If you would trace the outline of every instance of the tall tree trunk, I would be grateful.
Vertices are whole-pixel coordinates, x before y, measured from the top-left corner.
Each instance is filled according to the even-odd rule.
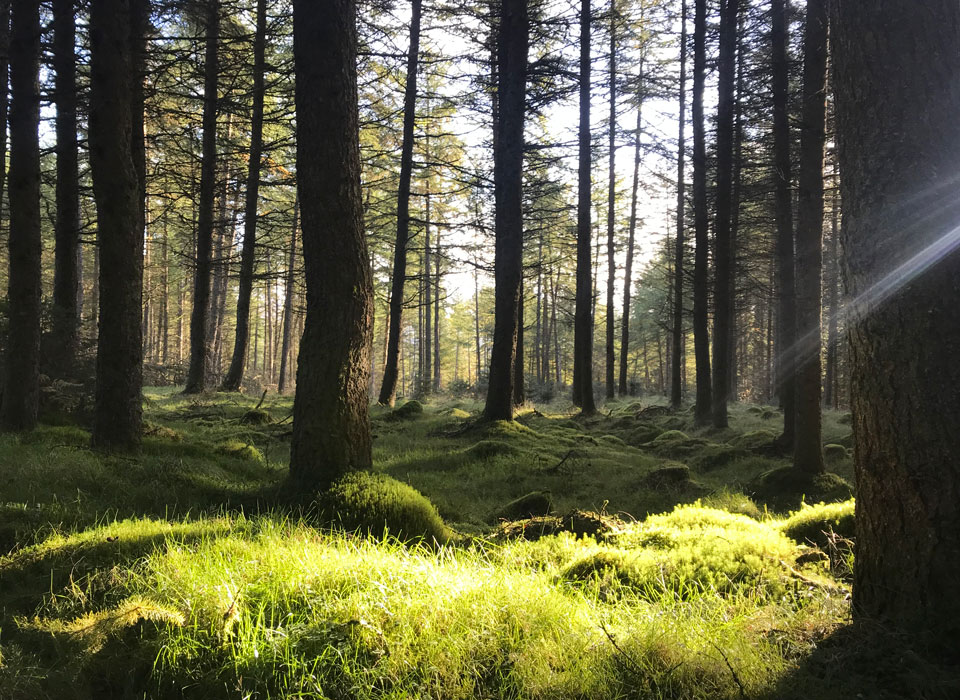
[[[474,299],[475,361],[477,389],[479,393],[479,388],[481,373],[481,350],[480,327],[479,294],[478,269],[478,263],[476,257],[474,259]]]
[[[136,11],[125,0],[105,0],[90,4],[91,75],[90,124],[90,156],[98,225],[98,248],[100,252],[100,308],[96,400],[92,443],[99,448],[136,448],[141,440],[142,331],[141,318],[143,262],[142,251],[143,244],[141,182],[135,160],[136,129],[133,124],[136,98],[138,36],[134,34]]]
[[[438,393],[441,388],[441,368],[440,364],[441,356],[440,348],[441,288],[440,284],[441,280],[441,263],[440,228],[438,227],[436,234],[436,246],[434,259],[435,263],[434,286],[434,340],[433,347],[434,351],[433,374],[433,390]]]
[[[579,125],[577,252],[575,316],[574,321],[574,361],[573,402],[580,407],[585,416],[596,412],[593,393],[593,333],[591,247],[591,142],[590,119],[591,81],[591,0],[582,0],[580,22],[579,104],[580,112]]]
[[[242,382],[249,338],[249,320],[255,261],[257,216],[263,144],[265,53],[267,14],[266,0],[257,0],[257,21],[254,42],[253,89],[253,108],[251,122],[250,156],[248,165],[244,219],[244,237],[242,246],[234,348],[230,366],[221,388],[225,391],[238,391]]]
[[[786,0],[771,0],[771,16],[773,123],[776,234],[776,256],[778,264],[779,292],[777,296],[777,337],[779,345],[775,357],[777,390],[784,410],[784,430],[780,440],[783,449],[792,452],[795,439],[796,302],[795,277],[795,253],[791,194],[792,170],[790,152],[790,130],[788,108],[788,73]]]
[[[712,376],[712,423],[715,428],[724,428],[728,426],[727,404],[729,397],[729,359],[731,343],[731,272],[732,262],[731,233],[733,194],[733,164],[734,114],[737,35],[737,23],[739,0],[723,0],[721,12],[718,72],[717,171],[715,246],[714,324]]]
[[[495,311],[494,334],[487,395],[483,415],[487,420],[512,420],[514,404],[514,366],[518,347],[519,305],[521,297],[523,240],[522,181],[526,80],[529,26],[527,12],[527,0],[502,0],[498,29],[497,101],[498,105],[494,159],[495,202]]]
[[[426,180],[425,205],[424,240],[423,265],[421,279],[424,298],[423,315],[423,371],[419,390],[421,394],[429,394],[432,390],[433,329],[432,322],[433,291],[431,281],[431,253],[430,228],[431,204],[429,176]],[[429,163],[429,130],[425,140],[426,146],[426,159]]]
[[[615,395],[615,335],[614,292],[616,272],[615,251],[616,174],[615,169],[616,137],[616,56],[617,42],[616,25],[618,17],[614,6],[610,15],[610,39],[609,76],[610,88],[608,150],[609,154],[608,181],[607,242],[607,274],[605,327],[606,332],[605,345],[605,395],[607,399],[613,399]],[[637,138],[639,144],[639,128]]]
[[[696,372],[696,391],[695,420],[698,425],[703,425],[710,421],[712,397],[709,335],[708,326],[708,255],[709,251],[707,197],[706,150],[703,100],[704,96],[706,57],[706,0],[695,0],[693,100],[692,109],[694,145],[693,160],[693,191],[695,226],[695,251],[693,289],[694,298],[693,319]]]
[[[416,115],[416,97],[422,0],[411,0],[411,20],[404,103],[403,138],[401,152],[397,212],[397,233],[395,246],[390,298],[389,333],[386,362],[378,402],[383,405],[394,406],[397,390],[397,366],[400,348],[409,234],[409,205],[412,170],[414,131]]]
[[[729,315],[728,400],[738,401],[739,396],[740,356],[739,347],[745,336],[738,330],[738,288],[737,281],[740,275],[739,260],[740,213],[742,197],[743,147],[744,136],[745,52],[744,39],[747,4],[741,1],[737,12],[736,63],[736,90],[735,99],[733,171],[730,240],[730,267],[729,292],[730,298]]]
[[[215,226],[214,215],[217,163],[217,141],[216,134],[218,103],[218,91],[220,0],[207,0],[207,12],[205,20],[205,49],[202,154],[193,303],[190,333],[190,364],[184,392],[190,394],[201,393],[207,389],[210,378],[210,349],[207,342],[207,333],[211,308],[210,302],[213,234]]]
[[[5,379],[0,407],[0,427],[7,431],[30,431],[36,426],[39,394],[40,317],[41,305],[41,241],[39,129],[40,109],[39,80],[40,42],[39,1],[14,0],[12,7],[10,55],[11,103],[9,115],[10,145],[9,199],[10,209],[8,298],[9,302],[9,322],[6,348]]]
[[[51,367],[59,376],[71,376],[79,345],[80,315],[80,215],[77,114],[76,63],[75,47],[76,35],[74,0],[54,0],[53,5],[53,61],[55,74],[56,132],[56,190],[55,257],[51,349]]]
[[[683,391],[683,323],[685,236],[685,215],[686,211],[685,188],[685,130],[687,31],[687,0],[682,0],[681,19],[681,42],[679,100],[679,126],[677,160],[677,203],[673,290],[674,300],[671,357],[671,406],[675,411],[681,407]]]
[[[360,167],[356,61],[357,57],[356,0],[332,0],[320,4],[310,0],[294,0],[294,52],[296,79],[298,189],[301,209],[303,248],[307,293],[307,314],[298,365],[290,464],[290,482],[301,494],[323,489],[342,473],[372,467],[367,388],[373,314],[372,280],[364,230]]]
[[[825,472],[822,449],[821,410],[821,325],[823,198],[823,172],[825,139],[827,52],[827,0],[808,0],[804,41],[804,67],[797,233],[797,316],[799,347],[796,380],[796,431],[794,447],[794,467],[808,475]]]
[[[854,313],[851,319],[852,404],[857,484],[857,559],[853,592],[855,617],[886,619],[908,631],[927,637],[931,647],[956,663],[960,613],[956,584],[960,577],[960,512],[956,507],[960,477],[960,402],[956,399],[960,378],[960,306],[956,303],[960,273],[960,199],[956,195],[960,142],[956,134],[960,105],[960,6],[952,0],[894,0],[880,4],[833,3],[832,39],[844,223],[842,229],[846,281]]]
[[[278,392],[282,394],[287,389],[288,367],[292,332],[293,314],[293,294],[295,279],[296,251],[296,240],[299,216],[299,200],[295,200],[293,220],[294,220],[289,248],[288,265],[285,283],[285,290],[282,343],[278,384]]]
[[[831,225],[829,267],[829,273],[826,277],[829,315],[828,320],[827,345],[824,390],[824,407],[829,408],[835,407],[838,396],[836,388],[838,373],[838,355],[839,315],[840,311],[839,294],[840,277],[839,272],[839,211],[840,207],[839,184],[836,159],[834,157],[832,183],[833,189],[831,199]]]
[[[0,0],[0,124],[7,124],[9,107],[9,67],[10,45],[10,16],[11,0]],[[0,129],[0,153],[7,153],[7,129]],[[2,202],[4,187],[6,183],[6,169],[0,166],[0,202]]]
[[[515,406],[523,406],[526,402],[524,363],[524,286],[522,277],[518,297],[517,324],[516,354],[514,362],[513,401]]]

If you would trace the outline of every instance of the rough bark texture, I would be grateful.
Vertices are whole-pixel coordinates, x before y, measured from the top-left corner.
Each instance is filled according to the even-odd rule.
[[[53,64],[55,73],[56,135],[56,194],[55,247],[51,351],[51,369],[61,376],[69,376],[78,350],[80,322],[80,213],[78,153],[76,69],[75,42],[76,36],[75,9],[73,0],[53,0]]]
[[[795,437],[795,347],[796,343],[795,254],[791,192],[792,171],[790,151],[790,133],[788,100],[787,22],[785,0],[772,0],[771,7],[772,28],[771,35],[775,198],[776,254],[778,269],[777,328],[778,347],[776,355],[776,383],[784,414],[784,429],[780,441],[785,450],[792,451]]]
[[[517,352],[523,245],[522,184],[526,72],[529,27],[526,0],[502,0],[498,31],[498,70],[495,160],[494,171],[496,208],[495,213],[496,246],[494,271],[495,283],[495,326],[490,361],[489,383],[483,416],[490,420],[512,420],[514,404],[514,364]]]
[[[712,394],[708,321],[708,250],[709,246],[708,231],[706,153],[703,98],[704,92],[706,57],[706,0],[695,0],[693,96],[692,109],[694,143],[693,156],[693,190],[695,229],[695,253],[693,287],[694,303],[693,314],[694,346],[696,370],[696,390],[695,421],[699,424],[705,424],[710,420]]]
[[[794,467],[802,472],[814,474],[825,472],[822,450],[821,411],[821,325],[823,198],[823,169],[825,140],[827,51],[827,0],[808,0],[804,41],[803,103],[801,119],[801,144],[798,188],[797,261],[797,312],[798,344],[795,395],[796,404],[794,454]]]
[[[283,324],[281,348],[280,366],[278,380],[278,392],[282,394],[286,391],[288,382],[290,349],[292,337],[293,309],[293,302],[295,278],[296,254],[296,242],[299,220],[299,200],[295,200],[294,209],[294,220],[289,249],[287,274],[285,280],[285,290]]]
[[[580,106],[578,185],[576,295],[574,326],[574,353],[573,402],[580,407],[584,414],[592,414],[596,412],[593,390],[593,330],[591,248],[591,139],[590,124],[591,68],[590,50],[591,36],[591,0],[582,0],[580,23],[579,105]]]
[[[218,101],[217,86],[218,82],[219,32],[219,0],[207,0],[208,6],[205,29],[204,100],[202,124],[203,133],[202,138],[201,173],[197,228],[197,239],[192,312],[190,330],[190,361],[184,393],[200,393],[207,390],[211,372],[210,363],[210,348],[207,342],[207,328],[210,316],[210,310],[213,233],[215,226],[214,215],[217,163],[216,127],[217,123]]]
[[[671,407],[675,410],[681,407],[683,388],[683,325],[685,226],[685,147],[686,82],[687,30],[687,1],[682,0],[681,17],[680,73],[679,94],[679,126],[677,160],[677,201],[673,291],[673,319],[671,353]]]
[[[610,36],[609,77],[610,87],[608,149],[609,154],[608,171],[607,251],[607,275],[605,325],[605,395],[607,399],[613,399],[615,395],[615,328],[614,293],[616,271],[615,256],[616,173],[615,168],[616,140],[616,76],[617,14],[613,10],[610,17]],[[637,137],[639,141],[639,131]]]
[[[640,72],[640,86],[637,97],[638,101],[631,194],[630,216],[628,230],[627,252],[624,273],[624,291],[621,324],[621,340],[618,385],[619,396],[629,395],[628,378],[628,369],[632,291],[632,275],[635,247],[640,169],[642,158],[642,145],[641,140],[642,130],[643,82],[643,59],[641,55]]]
[[[7,124],[9,104],[9,60],[10,38],[10,14],[11,0],[0,0],[0,124]],[[7,129],[0,129],[0,152],[7,152]],[[5,168],[0,167],[0,201],[2,201],[3,191],[6,184],[6,173]]]
[[[956,195],[960,161],[957,115],[960,109],[960,6],[953,0],[891,0],[880,4],[846,2],[834,4],[832,38],[844,222],[842,234],[846,277],[855,315],[851,320],[852,402],[857,484],[857,561],[854,586],[854,609],[857,616],[884,618],[928,638],[937,650],[957,661],[960,605],[955,586],[960,577],[960,445],[958,388],[960,381],[960,245],[960,199]]]
[[[134,79],[129,0],[102,0],[91,4],[90,21],[91,52],[90,155],[95,199],[97,204],[100,303],[96,401],[92,441],[95,446],[105,448],[132,448],[139,445],[141,433],[142,336],[141,321],[142,280],[143,274],[142,231],[139,227],[140,207],[140,184],[134,161],[132,111]]]
[[[231,363],[222,387],[226,391],[236,391],[240,388],[243,377],[249,340],[250,301],[252,293],[255,259],[258,203],[263,142],[265,53],[266,33],[266,0],[257,0],[257,22],[254,42],[253,89],[253,108],[251,122],[251,137],[245,200],[244,223],[244,235],[241,253],[241,260],[235,341]],[[285,367],[282,356],[281,367]],[[285,324],[284,333],[288,330]]]
[[[296,81],[298,189],[301,209],[303,253],[306,283],[306,317],[298,364],[290,470],[291,485],[302,494],[325,488],[342,473],[372,467],[368,404],[369,358],[372,340],[373,302],[371,274],[364,232],[360,168],[356,57],[357,53],[356,0],[332,0],[320,4],[311,0],[294,0],[294,50]]]
[[[714,428],[726,428],[728,423],[727,406],[729,395],[729,365],[731,342],[731,312],[733,305],[731,282],[732,262],[731,236],[733,200],[733,158],[737,23],[739,0],[724,0],[721,11],[718,77],[717,172],[715,251],[713,360],[712,367],[712,405],[711,418]]]
[[[406,277],[407,251],[409,236],[409,205],[412,171],[416,101],[421,12],[422,0],[411,0],[411,13],[410,41],[408,53],[404,105],[403,138],[402,143],[398,191],[397,228],[389,306],[388,336],[386,359],[378,402],[384,405],[393,406],[396,398],[398,379],[398,367]]]
[[[0,427],[9,431],[31,430],[36,426],[39,390],[41,274],[40,158],[38,133],[40,100],[39,95],[40,27],[38,1],[16,0],[12,4],[10,56],[11,102],[9,118],[10,142],[9,196],[10,208],[8,297],[9,301],[9,325],[6,348],[5,379],[0,407]]]

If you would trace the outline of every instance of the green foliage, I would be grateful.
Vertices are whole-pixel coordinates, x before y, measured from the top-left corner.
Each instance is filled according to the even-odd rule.
[[[767,472],[758,476],[752,484],[755,499],[766,504],[779,511],[795,508],[807,500],[815,502],[833,502],[847,500],[853,496],[853,489],[849,482],[836,474],[830,472],[814,475],[809,475],[791,467],[786,467]]]
[[[253,445],[236,440],[230,440],[219,445],[217,449],[219,453],[235,458],[260,464],[265,463],[265,458],[261,451]]]
[[[779,436],[774,431],[768,430],[755,430],[732,438],[729,442],[732,446],[749,450],[754,450],[768,445],[776,440]],[[751,409],[763,410],[758,407],[752,405]]]
[[[725,487],[701,499],[704,506],[750,517],[758,520],[762,518],[763,514],[759,507],[751,498],[740,491]]]
[[[824,460],[829,463],[848,459],[849,455],[846,447],[839,444],[828,444],[823,447]]]
[[[453,537],[453,533],[443,522],[433,504],[417,490],[386,475],[364,471],[351,473],[339,479],[321,497],[318,504],[325,519],[349,532],[360,531],[377,537],[387,533],[402,540],[422,540],[446,543]]]
[[[502,440],[485,439],[478,442],[466,450],[467,454],[476,459],[483,460],[501,456],[514,456],[520,454],[521,450],[516,446]]]
[[[498,508],[491,516],[491,521],[506,520],[511,521],[549,515],[553,508],[553,502],[551,492],[535,491],[520,497]]]
[[[831,533],[835,533],[844,538],[852,540],[855,536],[855,501],[851,499],[840,503],[819,503],[815,505],[803,505],[800,510],[794,512],[779,526],[785,535],[800,543],[811,543],[823,549],[827,548]]]
[[[416,400],[410,400],[393,410],[384,417],[388,420],[401,421],[413,420],[422,416],[424,412],[424,408],[422,403]]]

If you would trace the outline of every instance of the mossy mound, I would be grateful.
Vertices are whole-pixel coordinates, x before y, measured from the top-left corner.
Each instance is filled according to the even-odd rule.
[[[434,505],[416,489],[386,475],[364,471],[351,473],[340,478],[318,500],[323,519],[349,532],[357,531],[374,536],[380,536],[386,533],[403,541],[421,540],[445,543],[452,539],[453,533],[443,522]]]
[[[242,460],[263,464],[266,462],[264,455],[258,448],[253,445],[236,440],[231,440],[220,444],[217,448],[218,453]]]
[[[503,505],[491,514],[490,521],[495,522],[504,520],[509,521],[514,521],[546,516],[552,511],[553,503],[551,493],[546,491],[534,491]]]
[[[685,459],[702,451],[709,443],[704,438],[692,437],[679,430],[667,430],[651,441],[642,445],[643,449],[647,449],[659,456],[677,459]]]
[[[411,400],[396,408],[384,416],[385,420],[396,421],[413,420],[423,415],[424,411],[424,407],[419,401]]]
[[[636,425],[636,421],[631,419],[631,424],[634,425],[624,436],[624,441],[628,444],[636,447],[645,445],[656,439],[664,431],[656,426],[647,424]]]
[[[450,412],[450,416],[458,420],[462,420],[470,418],[471,414],[468,412],[459,408],[453,408]]]
[[[658,447],[670,443],[684,442],[690,440],[690,437],[685,433],[679,430],[666,430],[648,443],[648,446],[653,447]]]
[[[726,444],[720,443],[718,444],[707,444],[693,454],[690,460],[690,466],[701,472],[705,472],[724,467],[749,455],[748,451]]]
[[[142,427],[142,432],[145,437],[151,437],[178,442],[184,438],[181,433],[168,427],[152,423],[148,421],[144,421]]]
[[[833,463],[847,459],[849,455],[847,448],[839,444],[828,444],[823,447],[823,452],[824,460],[828,463]]]
[[[772,420],[781,417],[781,415],[778,411],[772,410],[767,409],[762,411],[760,415],[761,419],[766,420]]]
[[[755,450],[764,447],[777,440],[778,434],[770,430],[756,430],[735,437],[729,440],[729,444],[735,447],[750,450]],[[754,409],[760,407],[750,407]]]
[[[560,516],[543,516],[519,520],[501,522],[493,536],[494,540],[507,540],[522,539],[534,542],[544,537],[569,533],[578,538],[591,537],[599,541],[622,532],[625,524],[619,519],[605,514],[588,511],[574,510]]]
[[[761,503],[765,503],[775,510],[781,511],[795,509],[807,500],[817,502],[823,501],[828,503],[849,500],[853,495],[853,486],[839,475],[830,472],[814,475],[804,473],[791,467],[786,467],[761,474],[751,485],[754,498]]]
[[[472,458],[484,460],[500,456],[514,456],[519,455],[521,451],[515,446],[504,441],[500,440],[485,439],[478,442],[464,451]]]
[[[815,505],[803,505],[799,510],[792,513],[780,526],[781,532],[800,544],[809,543],[826,550],[831,539],[830,534],[833,533],[851,541],[855,536],[855,501],[851,499],[840,503],[819,503]]]
[[[758,520],[764,515],[758,505],[748,496],[740,491],[724,488],[703,498],[702,502],[703,506],[723,510],[730,513],[745,515]]]
[[[485,435],[489,438],[503,438],[508,439],[513,438],[536,437],[537,433],[530,428],[516,421],[506,421],[498,420],[490,424],[485,431]]]
[[[656,488],[682,486],[691,483],[691,474],[690,470],[686,465],[680,464],[671,464],[655,470],[649,473],[644,479],[644,484]]]
[[[272,422],[272,418],[268,412],[260,409],[253,409],[243,414],[240,419],[241,423],[249,425],[265,425]]]
[[[838,417],[837,422],[838,423],[843,425],[847,425],[852,424],[852,413],[845,413]]]
[[[853,448],[853,435],[854,434],[850,433],[836,440],[836,444],[842,445],[844,447],[849,448]]]

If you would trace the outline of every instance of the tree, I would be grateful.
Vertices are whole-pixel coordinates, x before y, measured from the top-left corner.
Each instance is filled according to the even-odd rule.
[[[76,356],[79,343],[80,317],[80,233],[81,227],[79,181],[77,121],[77,77],[75,47],[76,32],[74,0],[55,0],[53,4],[53,61],[55,73],[55,101],[57,110],[56,131],[56,181],[55,262],[53,296],[53,327],[50,348],[54,358],[52,366],[58,375],[67,376]]]
[[[10,208],[8,297],[10,310],[2,401],[0,405],[0,426],[7,431],[25,431],[35,428],[38,413],[41,289],[40,152],[39,143],[40,96],[39,91],[40,35],[39,1],[13,0],[11,15],[10,65],[11,105],[9,114],[10,148],[9,194]]]
[[[528,36],[527,0],[502,0],[498,35],[497,136],[495,140],[495,229],[496,239],[495,262],[495,327],[490,362],[489,384],[483,416],[490,420],[509,420],[513,418],[514,394],[514,364],[518,350],[518,328],[520,321],[523,239],[522,193],[525,95]]]
[[[591,9],[590,0],[582,0],[580,21],[579,102],[580,115],[579,130],[577,233],[576,303],[575,311],[573,401],[588,416],[596,411],[593,393],[593,331],[591,245],[591,166],[592,160],[590,122],[591,76]]]
[[[133,49],[139,38],[133,36],[130,3],[123,0],[105,0],[91,4],[90,18],[91,66],[90,128],[89,132],[91,165],[97,212],[97,241],[100,252],[99,279],[99,337],[96,366],[97,372],[96,400],[92,441],[94,446],[104,448],[134,448],[140,444],[142,413],[142,344],[141,311],[143,270],[140,183],[134,160],[133,96],[135,79]]]
[[[210,347],[208,341],[208,326],[210,319],[211,281],[213,236],[215,225],[214,216],[217,164],[217,134],[220,6],[220,0],[206,0],[205,27],[205,45],[202,156],[197,228],[196,260],[194,278],[193,305],[190,328],[190,362],[184,392],[190,394],[201,393],[206,390],[210,376]]]
[[[293,0],[297,123],[297,176],[306,285],[306,316],[298,366],[290,465],[290,484],[302,494],[324,489],[342,473],[370,468],[372,464],[370,427],[368,409],[369,354],[372,337],[373,306],[371,272],[363,228],[357,95],[357,40],[355,0],[332,0],[320,4],[311,0]]]
[[[804,39],[803,97],[798,192],[798,218],[796,235],[797,269],[796,305],[798,345],[796,354],[795,397],[796,402],[794,456],[794,467],[807,475],[825,472],[822,449],[821,412],[821,392],[822,388],[821,347],[822,241],[824,206],[823,170],[825,138],[827,54],[827,0],[808,0]]]
[[[677,200],[673,290],[673,317],[671,353],[671,407],[675,410],[680,408],[682,400],[683,324],[685,233],[685,212],[686,208],[685,193],[685,133],[687,26],[687,0],[681,0],[680,78],[679,89],[679,112],[677,162]]]
[[[397,230],[389,305],[388,340],[383,378],[378,403],[393,407],[396,397],[401,334],[410,222],[409,207],[416,112],[417,78],[422,0],[411,0],[411,19],[404,102],[403,130],[397,205]]]
[[[924,3],[896,0],[875,7],[859,3],[833,3],[831,27],[841,185],[844,210],[843,244],[848,292],[854,308],[850,332],[857,499],[857,562],[854,585],[854,611],[858,616],[888,619],[903,628],[929,636],[934,648],[955,660],[960,604],[954,588],[960,573],[960,516],[956,503],[960,447],[958,387],[960,383],[960,306],[956,302],[960,271],[960,200],[956,196],[960,147],[956,119],[960,101],[960,6],[951,0],[933,0]]]
[[[613,2],[610,13],[609,75],[610,91],[609,105],[608,158],[608,201],[607,224],[607,270],[605,336],[605,395],[607,399],[613,399],[615,395],[615,337],[614,298],[616,270],[615,259],[616,183],[615,161],[616,139],[617,91],[616,87],[617,73],[616,55],[617,51],[617,25],[618,19],[615,2]],[[639,145],[640,134],[639,129],[636,137]]]
[[[703,99],[704,95],[706,60],[706,0],[695,0],[694,37],[694,65],[692,110],[694,143],[693,158],[693,190],[695,229],[695,252],[693,285],[694,301],[693,316],[696,383],[695,421],[701,425],[709,421],[711,410],[712,391],[708,329],[708,230],[706,152]]]
[[[234,348],[230,366],[222,387],[225,391],[239,391],[243,377],[249,338],[249,317],[254,271],[258,215],[258,205],[263,149],[265,51],[267,18],[266,13],[266,0],[257,0],[257,17],[254,43],[253,90],[253,107],[251,121],[251,133],[244,216],[244,234],[241,257],[240,285],[237,304],[237,317]],[[285,364],[283,357],[280,364]]]

